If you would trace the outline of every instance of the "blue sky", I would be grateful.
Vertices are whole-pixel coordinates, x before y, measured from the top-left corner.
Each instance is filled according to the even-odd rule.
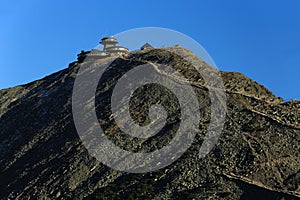
[[[300,69],[300,1],[295,0],[281,1],[235,1],[231,0],[223,1],[208,0],[204,1],[198,0],[174,1],[166,0],[138,1],[132,0],[124,1],[106,1],[92,0],[80,1],[74,0],[59,1],[15,0],[17,1],[2,0],[0,8],[0,88],[6,88],[36,80],[67,67],[69,63],[76,60],[76,55],[83,49],[88,50],[96,46],[103,35],[114,35],[125,30],[142,27],[163,27],[179,31],[193,38],[205,48],[220,69],[224,71],[239,71],[265,86],[278,96],[282,97],[287,100],[292,99],[300,99],[299,79]]]

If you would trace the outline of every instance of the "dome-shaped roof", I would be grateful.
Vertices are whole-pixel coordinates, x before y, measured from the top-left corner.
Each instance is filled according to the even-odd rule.
[[[108,43],[112,44],[116,44],[119,42],[115,39],[117,38],[111,37],[103,37],[101,40],[100,44],[107,44]]]

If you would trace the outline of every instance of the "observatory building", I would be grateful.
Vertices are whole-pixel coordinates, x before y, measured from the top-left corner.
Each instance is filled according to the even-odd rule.
[[[103,39],[102,37],[100,44],[103,45],[103,51],[102,51],[98,49],[93,49],[90,51],[86,51],[82,50],[81,53],[78,54],[77,57],[78,62],[82,62],[86,59],[87,60],[93,60],[100,59],[112,56],[120,55],[128,53],[128,49],[124,47],[118,45],[118,42],[116,38],[112,37],[104,37]]]
[[[102,44],[104,46],[103,49],[104,52],[107,52],[111,54],[116,54],[121,55],[127,53],[128,53],[128,49],[124,47],[120,46],[118,46],[118,40],[117,42],[116,38],[112,37],[104,37],[103,39],[102,37],[100,44]]]

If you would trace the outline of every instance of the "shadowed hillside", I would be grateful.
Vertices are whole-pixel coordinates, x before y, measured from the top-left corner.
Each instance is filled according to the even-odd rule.
[[[80,63],[75,62],[68,68],[34,82],[0,91],[0,198],[5,199],[160,199],[295,199],[300,198],[300,155],[299,151],[300,131],[300,101],[285,102],[260,84],[239,73],[231,72],[221,72],[226,90],[227,106],[226,120],[222,134],[213,150],[204,158],[199,158],[198,153],[210,120],[210,100],[207,86],[195,69],[184,59],[163,49],[150,49],[125,55],[114,61],[104,75],[97,89],[96,98],[96,111],[99,122],[109,139],[124,149],[139,152],[148,152],[162,147],[172,139],[180,123],[180,109],[175,96],[163,87],[155,84],[138,89],[131,99],[131,114],[133,119],[140,124],[149,124],[148,109],[155,101],[168,108],[168,116],[166,125],[159,134],[147,140],[143,140],[126,136],[116,125],[111,116],[110,105],[110,96],[115,85],[120,77],[129,70],[141,64],[150,63],[166,64],[182,74],[189,80],[197,96],[201,115],[193,144],[179,159],[167,167],[153,172],[134,174],[117,171],[100,163],[88,153],[77,134],[72,115],[72,89],[77,72],[80,67],[90,67],[92,61]],[[177,47],[171,47],[175,51],[185,51],[192,56],[193,52]],[[203,67],[208,67],[204,61],[199,61]]]

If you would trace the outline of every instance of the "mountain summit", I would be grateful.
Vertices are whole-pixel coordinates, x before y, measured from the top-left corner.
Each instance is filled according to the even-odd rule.
[[[210,120],[210,99],[208,89],[204,81],[194,68],[182,58],[163,49],[151,48],[122,55],[113,62],[103,76],[97,88],[95,101],[97,117],[102,128],[109,139],[122,148],[134,152],[149,152],[161,148],[173,138],[180,123],[180,108],[178,102],[172,93],[159,85],[151,84],[136,90],[130,102],[130,113],[134,121],[142,125],[149,123],[149,107],[156,102],[167,108],[168,117],[162,130],[156,135],[146,140],[127,136],[120,129],[113,120],[110,109],[110,97],[117,82],[125,72],[139,65],[146,63],[164,64],[170,66],[189,80],[198,100],[201,114],[193,143],[181,157],[170,165],[157,171],[134,174],[114,170],[101,163],[90,155],[77,134],[72,113],[72,92],[75,78],[80,67],[89,67],[94,62],[103,62],[103,60],[74,62],[67,68],[44,78],[21,86],[0,90],[0,199],[296,199],[300,198],[300,157],[299,153],[300,129],[300,101],[285,102],[260,84],[239,73],[231,72],[221,72],[226,91],[227,105],[226,119],[222,133],[216,145],[206,157],[200,159],[198,153]],[[194,55],[190,51],[177,46],[168,48],[185,51],[188,55]],[[201,61],[201,66],[208,66],[205,62]],[[82,116],[83,121],[88,116]]]

